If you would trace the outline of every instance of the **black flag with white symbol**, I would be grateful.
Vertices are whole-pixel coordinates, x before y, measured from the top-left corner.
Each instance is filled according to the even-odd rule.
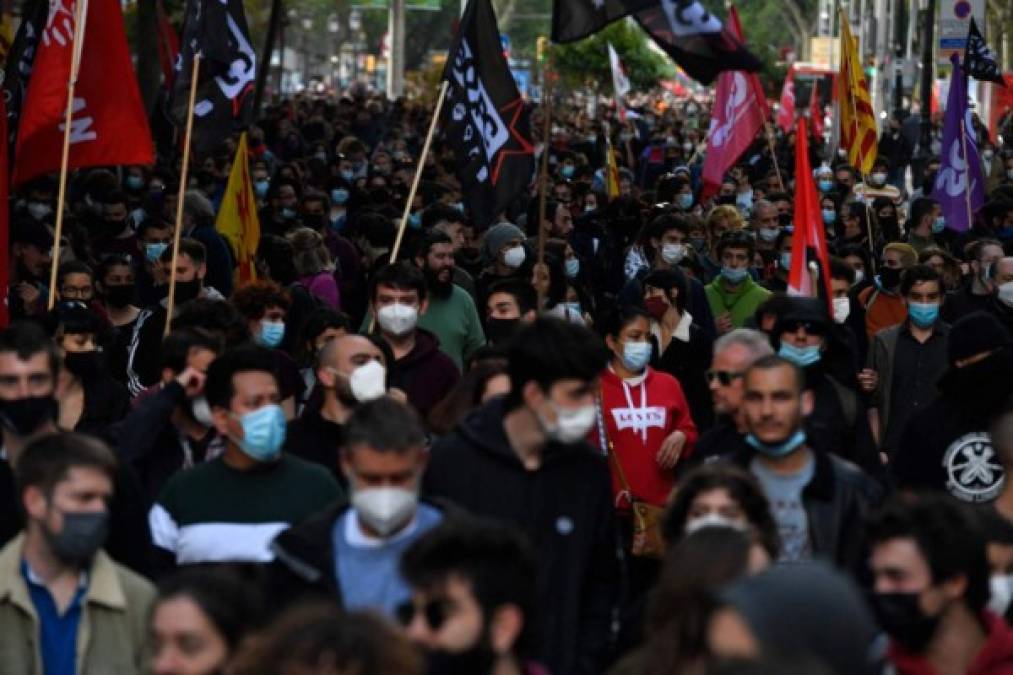
[[[31,0],[24,5],[20,25],[7,56],[4,68],[2,87],[6,105],[9,157],[12,166],[15,158],[14,152],[22,106],[34,62],[35,54],[43,32],[46,27],[49,13],[49,3],[45,0]]]
[[[994,55],[987,45],[972,16],[970,24],[965,53],[963,68],[966,74],[980,81],[991,81],[1006,87],[1005,82]]]
[[[251,116],[256,75],[256,56],[250,40],[242,0],[189,0],[187,4],[180,50],[175,69],[176,74],[169,104],[170,117],[180,131],[185,127],[195,52],[201,55],[194,111],[193,150],[198,153],[209,152],[235,131],[248,125]]]
[[[610,23],[637,11],[651,7],[658,0],[553,0],[551,41],[558,43],[566,43],[578,40],[601,30]]]
[[[761,63],[726,27],[697,0],[660,0],[647,9],[633,14],[640,25],[666,54],[692,78],[704,84],[711,84],[722,71],[742,71],[755,72],[761,69]]]
[[[457,174],[470,210],[478,226],[488,225],[529,183],[533,174],[533,149],[531,140],[529,114],[504,57],[495,16],[490,0],[470,0],[450,50],[443,77],[449,84],[443,111],[444,132],[448,145],[454,149],[457,161]]]

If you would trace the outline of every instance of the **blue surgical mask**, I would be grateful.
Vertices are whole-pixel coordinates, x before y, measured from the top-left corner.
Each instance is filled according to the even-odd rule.
[[[452,203],[449,205],[452,209],[453,208],[462,213],[464,212],[464,204],[459,201],[457,202]]]
[[[417,211],[409,214],[408,223],[409,227],[415,230],[419,230],[421,227],[421,213]]]
[[[944,216],[939,216],[932,222],[931,230],[933,234],[939,234],[945,230],[946,224]]]
[[[254,182],[254,187],[255,195],[259,198],[264,198],[268,191],[270,184],[268,180],[258,180]]]
[[[563,165],[561,169],[561,175],[566,179],[571,179],[575,171],[575,167],[572,165]]]
[[[140,190],[143,186],[144,182],[142,177],[137,175],[128,175],[125,179],[125,185],[129,190],[136,191]]]
[[[828,225],[834,224],[836,220],[836,211],[832,209],[823,209],[822,212],[823,222]]]
[[[566,302],[565,305],[566,309],[572,314],[578,316],[582,316],[582,310],[580,302]]]
[[[281,343],[285,334],[285,323],[281,321],[274,322],[272,321],[262,320],[260,323],[260,330],[256,341],[263,346],[270,348],[278,347]]]
[[[347,202],[349,195],[349,191],[344,188],[336,188],[331,190],[331,199],[334,204],[339,205],[343,205]]]
[[[165,243],[144,244],[145,257],[148,262],[153,264],[158,262],[162,254],[167,248],[168,244]]]
[[[747,268],[732,268],[724,265],[721,270],[721,275],[725,280],[734,285],[736,285],[744,281],[749,274]]]
[[[783,442],[775,444],[767,444],[762,441],[752,433],[747,434],[745,438],[746,443],[760,453],[771,458],[777,458],[786,456],[806,442],[807,438],[804,430],[799,429],[791,436]]]
[[[921,328],[927,328],[933,325],[938,319],[940,307],[938,303],[926,303],[908,302],[908,316],[915,325]]]
[[[826,193],[832,191],[835,185],[834,181],[830,180],[821,180],[818,182],[818,186],[821,192]]]
[[[649,362],[653,352],[653,347],[651,342],[626,342],[623,347],[623,352],[622,359],[624,367],[633,372],[641,372]]]
[[[286,421],[284,412],[279,404],[270,404],[247,413],[239,417],[243,432],[243,439],[234,439],[246,455],[259,462],[269,462],[279,458],[286,435]]]
[[[339,173],[343,179],[348,182],[352,182],[355,177],[355,173],[351,170],[343,170]]]
[[[296,213],[294,209],[286,207],[280,208],[280,215],[285,219],[293,219],[296,217]]]
[[[579,274],[580,268],[580,260],[577,258],[566,259],[565,266],[565,272],[567,277],[574,278]]]
[[[346,217],[345,213],[341,213],[335,218],[331,221],[330,225],[331,229],[335,232],[340,232],[344,229],[346,222]]]
[[[682,193],[677,196],[678,204],[683,210],[688,210],[692,207],[693,203],[693,195],[690,193]]]
[[[819,345],[815,346],[797,347],[787,342],[782,341],[778,354],[781,357],[789,361],[802,368],[812,365],[820,361],[821,357],[821,350]]]
[[[791,264],[791,251],[782,251],[779,256],[779,264],[782,270],[790,270]]]

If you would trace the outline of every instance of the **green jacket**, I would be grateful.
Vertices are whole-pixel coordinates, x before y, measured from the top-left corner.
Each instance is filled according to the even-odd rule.
[[[148,615],[155,596],[154,587],[146,580],[114,562],[104,551],[98,551],[89,570],[89,582],[77,638],[76,671],[78,675],[129,675],[150,671],[145,649]],[[0,672],[24,675],[43,675],[40,646],[38,617],[21,570],[24,535],[20,534],[0,551]]]
[[[740,328],[744,326],[746,321],[754,316],[757,308],[771,295],[770,291],[757,284],[751,277],[747,277],[733,292],[725,287],[722,276],[718,276],[711,283],[706,285],[705,290],[709,304],[715,319],[726,312],[730,314],[734,328]]]

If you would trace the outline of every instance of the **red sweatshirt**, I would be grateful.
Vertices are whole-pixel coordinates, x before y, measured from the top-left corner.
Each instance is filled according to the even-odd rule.
[[[657,463],[657,454],[664,439],[677,430],[685,433],[687,438],[680,457],[680,463],[689,456],[698,437],[698,433],[681,386],[676,378],[648,367],[643,381],[635,384],[627,384],[609,368],[601,376],[602,400],[602,413],[600,420],[604,421],[607,438],[612,444],[634,496],[655,505],[664,506],[667,502],[675,481],[674,469],[662,469]],[[613,460],[609,458],[609,466],[612,473],[613,493],[617,497],[622,488]],[[592,429],[590,442],[600,447],[603,441],[599,425]],[[621,510],[629,509],[629,504],[625,500],[617,505]]]
[[[984,612],[982,617],[988,632],[982,649],[967,670],[967,675],[1013,675],[1013,629],[1001,618],[989,612]],[[920,655],[911,653],[894,642],[890,645],[888,656],[898,675],[937,675],[936,670]]]

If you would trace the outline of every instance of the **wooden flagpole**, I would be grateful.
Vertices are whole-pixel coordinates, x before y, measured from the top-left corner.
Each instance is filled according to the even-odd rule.
[[[550,84],[551,80],[548,65],[548,56],[546,56],[546,65],[544,69],[542,89],[543,103],[543,149],[541,158],[538,182],[539,188],[539,222],[538,229],[539,235],[537,255],[537,262],[541,265],[544,261],[546,233],[546,195],[548,184],[548,158],[551,146],[551,89]],[[539,307],[541,307],[541,298],[539,298]]]
[[[69,150],[72,128],[73,101],[80,65],[88,12],[88,0],[78,0],[75,7],[72,57],[64,121],[64,129],[57,203],[55,229],[51,266],[47,309],[51,310],[55,306],[57,274],[59,264],[65,201],[69,166]]]
[[[180,180],[177,198],[177,206],[173,239],[173,244],[164,335],[170,335],[175,303],[175,293],[177,266],[184,205],[184,199],[187,189],[188,173],[195,101],[201,58],[200,52],[194,52],[188,107]]]
[[[785,187],[780,169],[778,164],[771,126],[768,120],[764,120],[764,128],[769,147],[771,154],[772,162],[774,166],[781,192],[785,192]]]
[[[412,204],[414,200],[435,131],[436,130],[448,87],[448,80],[443,80],[439,91],[428,132],[420,155],[411,187],[409,192],[396,238],[392,248],[389,261],[392,265],[396,261],[410,215]]]
[[[965,201],[968,218],[968,231],[973,227],[973,214],[971,204],[971,186],[969,182],[965,191]],[[967,151],[965,122],[963,118],[960,121],[960,130],[963,156],[965,164],[969,167],[970,163]],[[968,178],[970,178],[970,174],[968,171]]]

